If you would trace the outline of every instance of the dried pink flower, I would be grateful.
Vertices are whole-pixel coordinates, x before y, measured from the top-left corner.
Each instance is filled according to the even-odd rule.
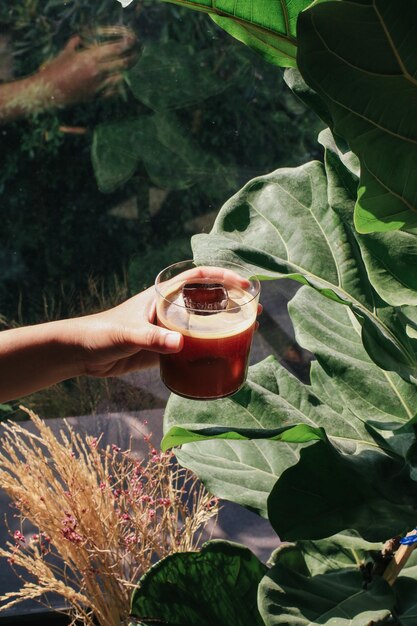
[[[20,542],[25,543],[26,541],[24,535],[18,530],[17,529],[14,533],[14,539],[16,542]]]
[[[149,443],[149,456],[141,462],[131,458],[129,451],[118,455],[118,446],[99,449],[100,438],[83,438],[68,426],[65,443],[56,438],[45,422],[30,414],[39,434],[31,434],[16,423],[4,425],[6,434],[0,451],[0,484],[19,504],[19,518],[29,520],[41,530],[25,544],[23,533],[14,534],[15,544],[0,552],[12,565],[27,569],[39,582],[33,586],[23,586],[7,604],[15,603],[30,597],[40,596],[47,591],[61,594],[73,608],[75,620],[83,621],[86,626],[119,626],[129,619],[129,600],[132,587],[154,562],[174,552],[195,550],[199,544],[204,526],[216,513],[216,502],[187,470],[181,469],[173,462],[171,453],[161,453]],[[73,462],[68,461],[68,449],[74,452]],[[34,468],[31,475],[26,469],[26,465]]]

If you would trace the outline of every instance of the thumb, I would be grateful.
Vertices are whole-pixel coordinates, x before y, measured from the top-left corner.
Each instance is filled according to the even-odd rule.
[[[67,51],[74,51],[80,46],[81,42],[81,37],[78,35],[73,35],[69,40],[66,45],[64,49]]]
[[[183,336],[178,332],[168,330],[150,323],[148,323],[139,333],[140,337],[139,341],[142,345],[143,349],[160,353],[175,353],[180,351],[183,346]]]

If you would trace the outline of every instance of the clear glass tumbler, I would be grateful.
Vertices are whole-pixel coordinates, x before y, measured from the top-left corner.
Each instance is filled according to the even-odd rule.
[[[177,354],[160,355],[160,368],[162,381],[174,393],[191,399],[212,399],[226,397],[238,391],[246,380],[249,356],[256,320],[260,288],[260,282],[251,276],[247,269],[237,264],[225,262],[209,263],[202,266],[193,261],[183,261],[170,266],[159,273],[155,283],[157,298],[156,312],[158,325],[181,333],[185,339],[183,349]]]

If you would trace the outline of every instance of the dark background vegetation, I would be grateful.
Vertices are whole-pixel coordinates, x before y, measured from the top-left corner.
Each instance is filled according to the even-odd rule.
[[[190,238],[194,232],[208,231],[219,207],[249,179],[282,166],[296,166],[314,157],[321,158],[316,141],[319,124],[315,115],[298,102],[283,82],[282,73],[218,28],[207,16],[158,1],[138,1],[123,11],[117,0],[23,0],[18,3],[0,3],[0,33],[9,38],[7,51],[15,79],[29,74],[60,51],[72,35],[99,25],[126,25],[132,28],[143,46],[143,55],[114,99],[97,99],[71,108],[43,112],[0,127],[0,328],[87,313],[109,307],[152,284],[160,268],[191,255]],[[163,159],[160,145],[151,138],[146,148],[148,161],[161,164],[161,174],[156,176],[139,160],[135,172],[106,193],[101,192],[92,157],[92,145],[97,129],[111,124],[117,138],[117,126],[141,119],[150,120],[155,108],[168,114],[172,130],[176,128],[188,165],[174,154]],[[130,395],[122,383],[79,378],[24,399],[24,404],[46,416],[83,414],[97,410],[115,410],[140,407],[143,399]],[[117,152],[101,174],[101,188],[106,186],[106,176],[119,165]],[[10,407],[0,407],[0,416],[19,416],[19,400]],[[62,131],[66,128],[84,128],[84,134]],[[188,104],[184,94],[187,88],[194,92]]]
[[[68,109],[46,112],[0,128],[0,212],[1,234],[0,312],[7,320],[27,323],[83,311],[89,299],[91,276],[101,284],[101,295],[114,293],[114,275],[124,284],[127,275],[129,292],[133,293],[152,283],[155,273],[166,264],[189,255],[189,235],[210,222],[192,219],[214,211],[248,179],[283,165],[296,165],[317,154],[315,138],[317,126],[316,119],[295,100],[283,83],[281,73],[220,30],[204,15],[159,2],[137,2],[124,11],[116,0],[97,1],[25,0],[18,3],[1,3],[0,18],[3,31],[11,35],[15,77],[27,75],[63,47],[71,35],[93,25],[125,24],[133,28],[142,42],[164,44],[177,41],[192,55],[206,49],[215,50],[219,60],[216,70],[219,82],[222,78],[222,66],[237,77],[226,91],[208,98],[176,111],[176,118],[198,143],[200,149],[215,156],[226,167],[222,185],[209,185],[211,173],[187,188],[158,191],[141,164],[131,179],[111,193],[101,193],[98,189],[91,162],[90,150],[93,130],[98,124],[132,119],[145,113],[147,107],[132,95],[128,87],[111,101],[100,99]],[[62,126],[86,128],[84,135],[61,132]],[[149,187],[159,203],[151,215],[149,205]],[[154,62],[157,69],[159,61],[156,45]],[[240,70],[246,62],[247,71]]]

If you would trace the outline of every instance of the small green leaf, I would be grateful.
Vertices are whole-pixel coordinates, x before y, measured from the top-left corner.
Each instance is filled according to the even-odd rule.
[[[324,438],[323,430],[302,424],[292,427],[289,427],[282,432],[282,429],[270,430],[256,430],[242,429],[238,432],[222,428],[223,432],[218,432],[219,428],[207,428],[202,431],[195,431],[186,429],[179,427],[172,427],[164,437],[161,443],[161,448],[164,452],[169,448],[189,443],[213,439],[242,440],[264,439],[294,443],[304,443]]]

